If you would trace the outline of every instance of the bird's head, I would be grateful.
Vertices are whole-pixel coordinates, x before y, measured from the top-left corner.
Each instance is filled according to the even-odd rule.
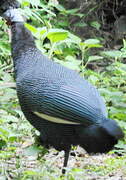
[[[0,16],[2,16],[7,10],[11,9],[15,9],[20,7],[20,3],[18,1],[14,0],[0,0]]]
[[[18,1],[12,0],[1,0],[0,3],[0,16],[1,16],[5,19],[6,19],[8,25],[10,25],[14,22],[24,22],[24,20],[19,10],[17,9],[20,7],[20,3]]]

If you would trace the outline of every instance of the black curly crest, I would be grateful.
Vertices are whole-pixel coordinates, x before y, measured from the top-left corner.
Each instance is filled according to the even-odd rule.
[[[18,1],[12,0],[0,0],[0,15],[1,15],[7,10],[13,8],[19,8],[20,7],[20,3]]]

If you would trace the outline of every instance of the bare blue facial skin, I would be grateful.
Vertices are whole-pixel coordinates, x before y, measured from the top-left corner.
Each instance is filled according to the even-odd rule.
[[[23,15],[22,17],[21,13],[19,9],[8,9],[3,15],[3,19],[4,17],[7,21],[16,22],[24,22]]]

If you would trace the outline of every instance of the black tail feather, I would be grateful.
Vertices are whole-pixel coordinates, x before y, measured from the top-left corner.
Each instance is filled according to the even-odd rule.
[[[123,138],[124,136],[124,135],[121,129],[116,122],[110,119],[106,119],[100,124],[94,124],[90,126],[85,129],[84,130],[82,126],[77,133],[78,133],[80,141],[80,146],[81,146],[89,153],[104,153],[110,151],[112,148],[113,150],[114,145],[118,143],[118,140]]]
[[[118,140],[123,138],[124,136],[124,134],[121,129],[116,122],[116,121],[110,119],[106,119],[103,123],[102,125],[105,130],[112,136],[116,139]]]

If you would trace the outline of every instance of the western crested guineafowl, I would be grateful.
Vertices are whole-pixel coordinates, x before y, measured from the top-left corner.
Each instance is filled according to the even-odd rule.
[[[17,3],[13,0],[2,0],[0,4],[1,15],[7,20],[11,22],[12,42],[12,55],[14,63],[15,76],[16,76],[17,93],[22,111],[27,119],[36,129],[40,131],[40,138],[43,144],[52,146],[58,150],[65,150],[64,167],[66,167],[71,147],[71,145],[79,145],[85,149],[89,153],[102,153],[107,152],[112,149],[119,139],[123,138],[123,133],[122,131],[115,121],[107,118],[106,107],[101,97],[95,87],[94,87],[84,79],[77,73],[62,66],[50,60],[41,53],[37,48],[35,44],[34,39],[30,31],[25,28],[22,16],[20,14],[17,9]]]

